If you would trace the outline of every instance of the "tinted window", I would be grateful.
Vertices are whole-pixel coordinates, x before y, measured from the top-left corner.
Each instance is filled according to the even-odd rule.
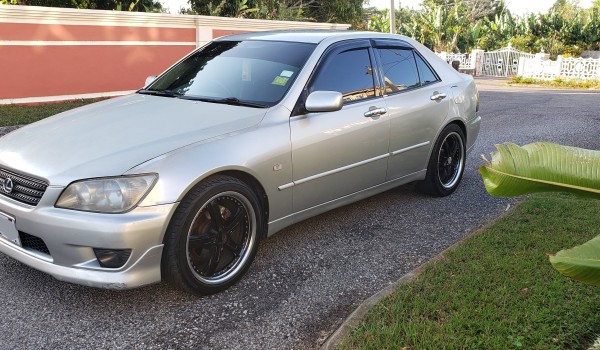
[[[375,96],[373,73],[369,54],[367,49],[357,49],[342,52],[328,58],[324,65],[320,68],[312,84],[309,92],[318,91],[337,91],[342,93],[345,102],[354,101]]]
[[[211,43],[201,50],[193,54],[172,68],[149,86],[146,92],[166,92],[174,94],[178,97],[183,98],[215,100],[224,99],[232,99],[267,106],[271,106],[281,100],[293,82],[316,45],[301,43],[261,41],[217,41]]]
[[[381,59],[386,93],[391,93],[413,87],[419,85],[419,79],[414,56],[412,50],[408,49],[384,48],[380,48],[378,51]]]
[[[437,81],[438,79],[434,72],[431,69],[419,55],[415,55],[420,77],[421,83],[423,85],[433,82]]]

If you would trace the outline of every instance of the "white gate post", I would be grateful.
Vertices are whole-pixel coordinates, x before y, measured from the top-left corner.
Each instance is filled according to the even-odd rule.
[[[558,78],[561,76],[562,70],[563,60],[563,56],[558,54],[556,62],[557,66],[557,76],[554,78]]]
[[[546,53],[542,50],[542,52],[538,53],[535,54],[535,59],[540,60],[548,60],[550,56],[550,54]]]
[[[519,61],[517,75],[518,76],[524,77],[525,75],[525,66],[527,58],[521,56],[519,59]]]
[[[444,61],[448,62],[447,57],[447,52],[443,51],[439,53],[440,59],[441,57]]]
[[[482,76],[484,50],[478,49],[474,49],[471,53],[470,57],[471,63],[470,61],[470,65],[474,72],[474,76]]]

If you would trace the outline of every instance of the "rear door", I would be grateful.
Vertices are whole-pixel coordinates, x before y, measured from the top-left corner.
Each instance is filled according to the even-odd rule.
[[[390,155],[388,169],[387,180],[393,180],[426,169],[430,150],[433,146],[436,134],[447,116],[451,97],[451,90],[439,79],[437,75],[413,47],[399,40],[374,41],[374,50],[381,67],[382,84],[384,88],[384,96],[391,124],[390,145],[389,151]]]
[[[306,88],[305,96],[314,91],[337,91],[343,93],[344,105],[340,111],[321,113],[310,113],[293,116],[290,121],[291,132],[294,190],[294,210],[299,211],[319,205],[382,183],[386,176],[389,141],[389,119],[385,112],[385,103],[379,91],[375,89],[374,64],[373,52],[368,40],[358,40],[337,45],[326,52]],[[377,113],[368,112],[379,109]]]

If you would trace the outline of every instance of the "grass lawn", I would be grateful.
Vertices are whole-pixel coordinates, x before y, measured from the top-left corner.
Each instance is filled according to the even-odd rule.
[[[7,126],[11,126],[27,124],[34,122],[64,111],[102,100],[104,99],[87,99],[83,100],[77,100],[62,102],[38,104],[34,105],[0,105],[0,127]]]
[[[568,195],[556,194],[539,194],[531,196],[511,212],[481,232],[465,240],[442,259],[426,267],[419,276],[371,309],[363,323],[355,329],[342,345],[344,349],[584,349],[591,344],[600,332],[600,288],[582,284],[563,277],[551,267],[545,254],[551,253],[583,243],[600,234],[600,201],[579,199]]]
[[[571,88],[594,89],[600,89],[600,80],[568,80],[560,78],[556,78],[552,80],[535,79],[531,78],[526,78],[519,76],[512,76],[509,81],[509,84],[526,85],[534,85],[554,87]]]

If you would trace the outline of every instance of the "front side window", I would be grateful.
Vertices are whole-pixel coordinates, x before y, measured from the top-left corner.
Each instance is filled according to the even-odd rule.
[[[173,67],[154,82],[147,89],[138,91],[140,93],[205,101],[262,107],[273,106],[281,100],[292,84],[308,58],[315,48],[314,44],[288,42],[262,41],[217,41],[209,44],[201,50],[194,53]]]
[[[379,48],[378,50],[381,60],[385,89],[385,93],[392,93],[419,86],[419,77],[414,55],[412,49],[392,48]]]
[[[344,102],[349,102],[361,100],[375,96],[375,92],[372,66],[369,54],[368,49],[351,49],[330,56],[325,63],[319,70],[309,89],[309,93],[315,91],[337,91],[343,94]]]

